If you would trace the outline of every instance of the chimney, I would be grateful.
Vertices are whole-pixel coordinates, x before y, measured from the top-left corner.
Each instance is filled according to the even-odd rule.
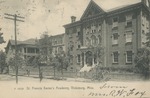
[[[71,23],[74,23],[76,21],[76,17],[75,16],[71,16]]]

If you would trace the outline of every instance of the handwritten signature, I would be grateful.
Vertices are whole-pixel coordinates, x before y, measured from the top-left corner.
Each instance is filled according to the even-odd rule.
[[[98,92],[91,92],[87,95],[90,97],[92,96],[93,97],[108,97],[106,96],[111,97],[137,97],[141,98],[146,95],[146,91],[140,91],[135,88],[128,88],[128,86],[121,86],[115,85],[117,86],[112,85],[108,85],[106,82],[104,85],[100,86]]]
[[[116,89],[118,90],[114,89],[109,92],[105,93],[97,92],[99,93],[91,92],[87,95],[89,96],[96,97],[108,97],[106,96],[113,97],[132,97],[130,96],[134,97],[132,96],[142,98],[145,94],[146,96],[146,91],[142,91],[142,92],[139,91],[134,88],[132,89],[127,90],[123,89]]]

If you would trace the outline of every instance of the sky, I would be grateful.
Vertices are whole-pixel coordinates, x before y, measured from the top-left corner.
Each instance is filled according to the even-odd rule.
[[[4,13],[15,14],[19,16],[25,17],[25,19],[22,19],[26,22],[17,22],[17,39],[20,40],[26,40],[32,38],[40,38],[40,35],[44,33],[44,32],[48,32],[49,35],[55,35],[65,33],[65,29],[64,29],[63,25],[70,23],[71,21],[70,17],[72,16],[76,16],[79,21],[81,17],[87,6],[90,1],[91,0],[0,0],[0,28],[2,28],[0,32],[3,32],[3,36],[6,43],[2,44],[0,44],[0,49],[4,50],[4,46],[5,48],[7,44],[9,39],[14,39],[14,21],[12,20],[10,20],[3,18],[7,15],[4,15]],[[93,0],[97,3],[105,10],[109,10],[116,7],[123,5],[125,5],[135,3],[141,1],[139,0]]]

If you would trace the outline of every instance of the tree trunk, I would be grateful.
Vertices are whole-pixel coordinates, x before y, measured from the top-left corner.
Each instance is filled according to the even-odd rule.
[[[9,74],[9,66],[7,66],[7,74]]]
[[[39,77],[40,79],[41,68],[40,67],[40,63],[38,66],[39,73]]]
[[[1,64],[0,69],[1,69],[0,73],[2,74],[3,73],[3,69]]]
[[[16,82],[18,85],[18,66],[16,66]]]
[[[56,73],[56,69],[54,65],[53,69],[54,67],[54,78],[55,80]]]
[[[62,77],[63,79],[63,67],[61,70]]]

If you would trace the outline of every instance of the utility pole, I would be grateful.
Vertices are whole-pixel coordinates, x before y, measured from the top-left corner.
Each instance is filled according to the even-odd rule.
[[[17,54],[17,38],[16,27],[16,23],[17,21],[22,22],[23,22],[25,21],[21,19],[24,19],[24,17],[18,16],[15,14],[14,15],[5,13],[6,17],[4,18],[11,20],[15,21],[14,22],[14,28],[15,42],[15,62],[16,76],[16,83],[18,83],[18,71],[17,58],[16,60]]]

